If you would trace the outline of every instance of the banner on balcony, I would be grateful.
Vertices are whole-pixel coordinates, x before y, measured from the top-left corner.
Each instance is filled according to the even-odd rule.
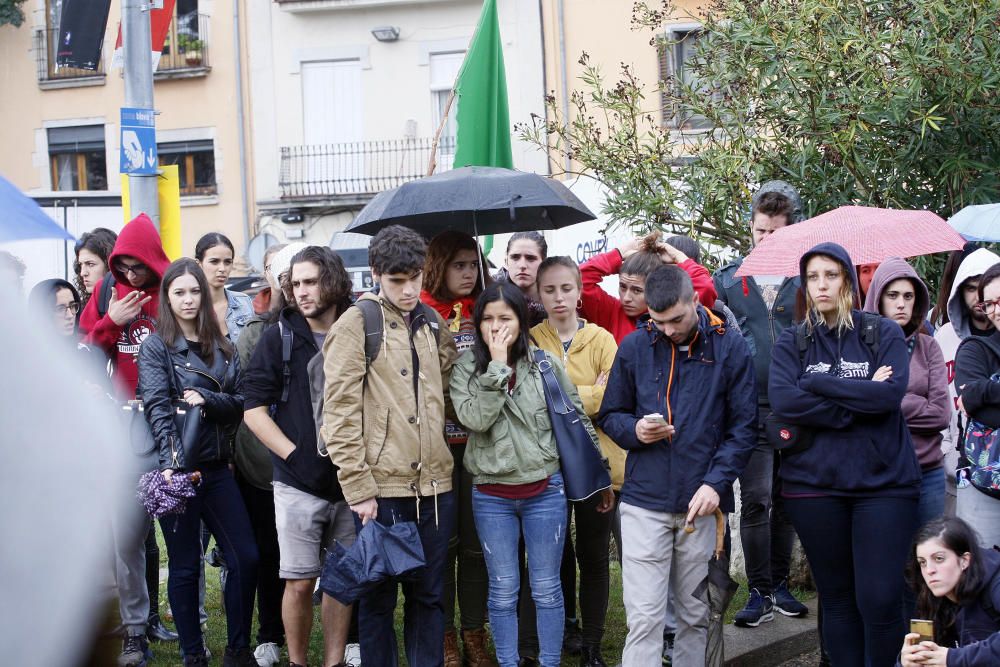
[[[63,0],[58,33],[58,40],[55,50],[56,67],[69,67],[95,71],[99,68],[103,42],[109,16],[111,0]]]
[[[163,6],[159,9],[153,9],[149,11],[151,26],[152,65],[153,73],[157,70],[173,17],[175,0],[163,0]],[[112,62],[112,68],[122,68],[124,63],[122,34],[120,22]]]

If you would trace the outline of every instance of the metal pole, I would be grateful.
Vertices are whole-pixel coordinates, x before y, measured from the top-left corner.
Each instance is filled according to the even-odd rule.
[[[124,62],[123,66],[125,101],[125,107],[153,109],[153,82],[150,13],[152,0],[122,0],[122,34]],[[129,175],[130,210],[127,216],[131,219],[144,212],[151,218],[158,229],[160,221],[158,203],[158,175]]]
[[[244,237],[243,249],[247,251],[251,238],[251,233],[248,200],[247,150],[245,135],[245,126],[241,36],[240,27],[240,4],[242,0],[233,0],[233,21],[235,61],[235,69],[237,93],[237,127],[239,140],[238,144],[240,164],[241,205],[243,221]]]

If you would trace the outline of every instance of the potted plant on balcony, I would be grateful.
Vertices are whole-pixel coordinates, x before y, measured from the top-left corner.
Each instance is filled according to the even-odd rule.
[[[179,51],[183,56],[188,67],[198,67],[202,65],[203,59],[202,53],[204,46],[204,42],[198,38],[188,35],[178,35],[178,47]]]

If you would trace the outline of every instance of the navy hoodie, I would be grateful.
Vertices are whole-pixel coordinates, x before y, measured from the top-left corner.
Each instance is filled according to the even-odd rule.
[[[860,336],[862,312],[852,310],[854,326],[841,335],[821,322],[815,326],[801,364],[795,336],[796,327],[788,328],[782,333],[773,350],[768,392],[774,414],[784,420],[813,427],[815,434],[813,445],[803,452],[783,457],[780,470],[784,495],[813,495],[918,497],[921,472],[901,409],[908,383],[909,354],[902,330],[894,321],[881,317],[877,359]],[[858,290],[852,262],[846,250],[834,243],[822,243],[801,257],[800,268],[802,290],[807,289],[805,266],[814,255],[823,255],[835,259],[850,278],[856,295]],[[890,366],[893,371],[891,378],[883,383],[869,379],[880,366]]]

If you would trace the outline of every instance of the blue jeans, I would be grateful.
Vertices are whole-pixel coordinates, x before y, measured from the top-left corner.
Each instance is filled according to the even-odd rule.
[[[918,526],[922,526],[928,522],[943,515],[945,499],[945,468],[941,466],[923,472],[918,510]]]
[[[834,667],[877,667],[894,664],[907,629],[904,619],[904,571],[917,523],[917,498],[874,497],[868,498],[827,496],[808,498],[786,498],[786,509],[797,531],[813,572],[822,609],[822,632],[823,644]]]
[[[530,585],[537,615],[537,630],[540,641],[539,661],[542,667],[559,667],[564,625],[564,611],[560,572],[566,530],[567,508],[561,473],[556,473],[550,477],[546,490],[534,497],[521,500],[506,499],[482,493],[477,489],[473,489],[473,504],[476,526],[483,548],[489,575],[488,611],[498,660],[501,667],[516,667],[519,661],[518,646],[517,612],[520,583],[518,545],[523,532],[527,554]]]
[[[223,591],[227,624],[227,646],[233,648],[249,647],[250,643],[252,618],[257,577],[258,553],[247,511],[232,472],[224,465],[220,467],[202,467],[202,480],[195,497],[188,500],[184,514],[165,516],[160,522],[168,553],[168,595],[183,653],[187,655],[197,655],[204,650],[199,614],[198,584],[202,555],[201,525],[203,520],[222,551],[228,570],[228,578]]]
[[[389,526],[402,521],[411,521],[417,524],[426,566],[408,576],[386,580],[359,600],[359,629],[362,660],[366,667],[395,667],[399,662],[394,617],[399,585],[402,584],[404,599],[404,646],[409,667],[440,667],[443,663],[443,647],[445,627],[443,596],[448,547],[455,523],[455,500],[453,491],[437,495],[435,516],[435,498],[422,498],[417,515],[417,501],[413,497],[378,498],[377,522]],[[356,529],[361,530],[360,518],[354,515]]]

